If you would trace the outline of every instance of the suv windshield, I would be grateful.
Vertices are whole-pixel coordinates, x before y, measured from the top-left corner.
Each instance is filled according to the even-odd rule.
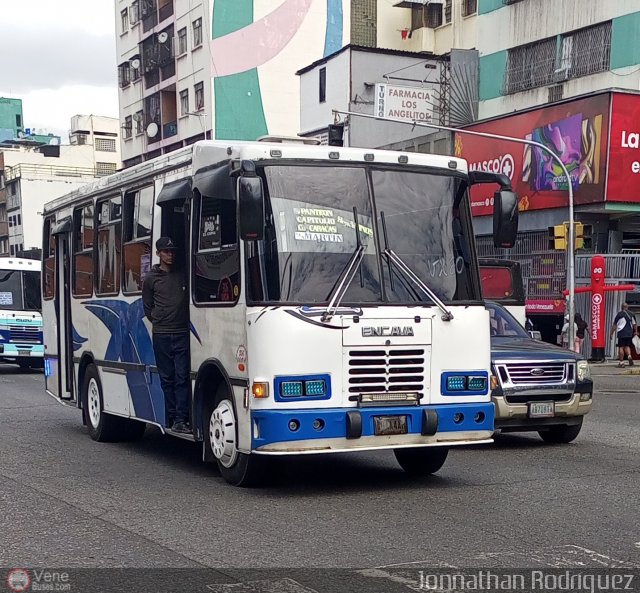
[[[356,219],[364,252],[358,270],[342,300],[343,304],[392,302],[397,303],[432,302],[397,266],[380,256],[386,247],[392,250],[442,301],[479,300],[479,284],[472,280],[477,277],[467,238],[470,227],[466,200],[458,208],[456,203],[466,190],[466,180],[453,175],[355,166],[306,166],[282,164],[264,167],[261,171],[265,182],[266,206],[266,240],[247,244],[250,301],[308,304],[326,303],[343,271],[357,248]]]
[[[491,337],[506,338],[531,338],[526,331],[514,317],[505,309],[496,303],[486,302],[486,307],[490,314],[490,329]]]

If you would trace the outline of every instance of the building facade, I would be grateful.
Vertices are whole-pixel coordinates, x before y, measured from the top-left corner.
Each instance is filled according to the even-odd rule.
[[[478,30],[498,32],[491,35],[479,35],[477,45],[480,55],[480,119],[485,119],[605,89],[619,88],[638,90],[640,82],[640,49],[635,41],[640,33],[640,0],[593,1],[572,0],[479,0]]]
[[[18,138],[12,141],[5,141],[0,148],[0,255],[17,255],[24,251],[41,248],[42,234],[41,212],[45,203],[72,191],[98,177],[112,173],[121,167],[119,148],[119,121],[114,118],[78,115],[72,118],[70,138],[72,145],[46,144],[39,145],[32,140]]]
[[[7,140],[11,140],[18,137],[23,130],[23,120],[22,99],[6,98],[0,97],[0,142]]]

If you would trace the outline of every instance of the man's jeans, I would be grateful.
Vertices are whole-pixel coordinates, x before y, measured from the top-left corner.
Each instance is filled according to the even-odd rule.
[[[176,422],[189,422],[190,396],[190,377],[189,332],[169,334],[153,334],[153,346],[161,384],[165,398],[165,412],[167,416],[165,424],[169,427],[171,418]]]

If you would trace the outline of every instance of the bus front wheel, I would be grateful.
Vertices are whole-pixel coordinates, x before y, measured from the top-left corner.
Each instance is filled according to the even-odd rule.
[[[90,364],[87,368],[85,373],[82,392],[82,408],[89,434],[92,439],[99,442],[111,442],[117,440],[119,436],[119,418],[105,413],[104,412],[102,389],[101,383],[98,371],[94,364]]]
[[[207,445],[216,461],[223,478],[232,485],[248,487],[257,485],[262,478],[261,463],[257,456],[243,453],[238,450],[237,423],[235,408],[225,388],[220,388],[212,405],[209,406],[205,418],[205,436]]]
[[[395,457],[404,471],[410,475],[415,476],[427,476],[435,473],[442,468],[447,458],[449,450],[445,447],[417,447],[415,448],[400,448],[394,450]]]

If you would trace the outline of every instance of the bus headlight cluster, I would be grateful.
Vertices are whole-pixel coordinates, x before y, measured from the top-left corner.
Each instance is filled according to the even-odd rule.
[[[484,394],[488,393],[488,374],[468,372],[448,372],[443,374],[441,383],[442,393],[446,395],[449,394]]]
[[[282,400],[298,398],[328,398],[330,395],[330,380],[328,375],[314,375],[312,376],[284,376],[276,377],[274,382],[276,398]]]

